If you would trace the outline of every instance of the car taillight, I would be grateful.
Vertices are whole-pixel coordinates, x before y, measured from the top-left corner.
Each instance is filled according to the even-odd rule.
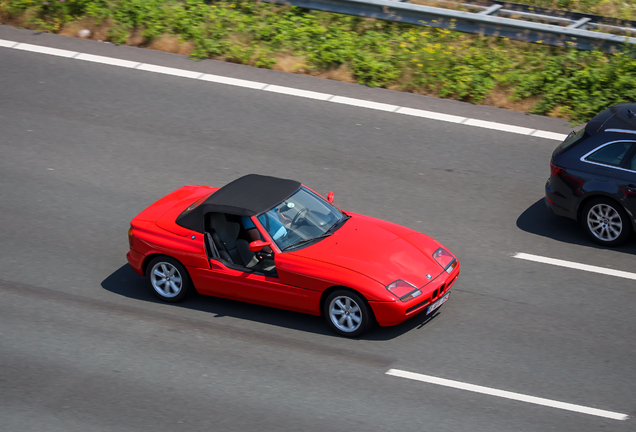
[[[550,167],[551,173],[553,176],[557,177],[564,173],[565,171],[565,169],[561,167],[556,165],[551,161],[550,163]]]

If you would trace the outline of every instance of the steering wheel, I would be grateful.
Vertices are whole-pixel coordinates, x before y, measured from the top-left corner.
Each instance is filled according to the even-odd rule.
[[[294,217],[290,225],[291,226],[296,226],[297,222],[302,218],[304,218],[306,214],[307,214],[309,209],[307,208],[303,208],[305,209],[300,210]]]

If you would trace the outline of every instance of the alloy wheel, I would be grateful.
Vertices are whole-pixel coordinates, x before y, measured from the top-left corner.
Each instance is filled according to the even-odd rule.
[[[351,333],[356,331],[361,326],[363,319],[362,311],[359,305],[350,297],[344,295],[333,298],[329,306],[329,317],[334,326],[341,331],[347,333]]]
[[[182,276],[176,267],[170,263],[166,262],[158,262],[152,267],[150,275],[150,281],[153,288],[161,297],[168,298],[174,298],[182,291]]]
[[[587,224],[590,231],[595,237],[602,241],[609,242],[616,240],[621,234],[623,227],[623,223],[620,214],[611,206],[603,203],[599,203],[590,208],[587,214]]]

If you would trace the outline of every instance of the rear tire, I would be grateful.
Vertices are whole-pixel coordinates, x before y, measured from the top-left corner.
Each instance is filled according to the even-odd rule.
[[[188,274],[183,265],[173,258],[165,256],[160,256],[153,259],[148,265],[146,275],[155,295],[163,301],[174,303],[181,301],[188,295],[192,285]]]
[[[583,228],[591,239],[596,243],[604,246],[611,247],[619,245],[627,241],[631,233],[631,221],[622,206],[615,201],[607,198],[595,198],[588,202],[583,210],[581,221]]]
[[[352,291],[348,290],[338,290],[333,292],[327,297],[323,306],[323,310],[324,316],[329,327],[335,332],[342,336],[353,338],[362,335],[369,327],[373,321],[371,311],[364,298]]]

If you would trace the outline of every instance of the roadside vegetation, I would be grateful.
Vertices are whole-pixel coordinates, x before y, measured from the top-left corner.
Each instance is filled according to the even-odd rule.
[[[586,121],[601,110],[616,103],[636,100],[636,59],[631,52],[604,53],[526,43],[499,38],[465,34],[458,32],[313,11],[290,6],[274,5],[247,0],[206,2],[197,0],[0,0],[0,22],[19,27],[77,37],[81,30],[90,30],[89,38],[125,45],[133,45],[183,54],[199,59],[215,59],[422,94],[565,118],[577,123]],[[634,7],[622,1],[602,0],[525,0],[527,4],[571,9],[593,13],[614,11],[616,18],[634,19]]]

